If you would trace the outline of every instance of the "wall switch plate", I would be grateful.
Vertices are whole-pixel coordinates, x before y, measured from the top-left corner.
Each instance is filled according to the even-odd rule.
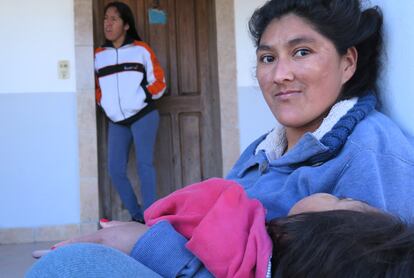
[[[70,77],[70,68],[69,61],[67,60],[61,60],[59,61],[58,62],[58,78],[61,79],[69,79]]]

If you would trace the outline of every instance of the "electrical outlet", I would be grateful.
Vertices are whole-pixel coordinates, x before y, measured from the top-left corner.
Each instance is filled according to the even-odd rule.
[[[61,60],[59,61],[58,62],[58,78],[61,79],[69,79],[70,77],[70,68],[69,61],[67,60]]]

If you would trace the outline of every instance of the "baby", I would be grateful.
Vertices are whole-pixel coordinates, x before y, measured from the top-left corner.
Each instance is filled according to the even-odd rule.
[[[272,220],[266,226],[273,243],[272,268],[272,277],[333,277],[337,278],[358,277],[412,277],[414,270],[414,228],[412,224],[407,224],[400,219],[370,206],[362,202],[350,199],[339,199],[333,195],[322,193],[317,193],[301,200],[292,207],[287,217]]]

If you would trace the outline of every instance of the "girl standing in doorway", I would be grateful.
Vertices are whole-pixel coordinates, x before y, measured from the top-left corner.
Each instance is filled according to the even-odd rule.
[[[96,99],[98,104],[104,111],[109,120],[108,133],[108,157],[109,173],[113,184],[117,190],[124,205],[128,209],[133,221],[143,222],[143,210],[150,206],[156,199],[156,175],[153,163],[153,152],[159,121],[159,114],[154,105],[154,101],[162,96],[166,88],[164,73],[156,56],[151,48],[140,39],[135,27],[135,21],[131,9],[125,4],[121,2],[112,2],[106,5],[104,12],[104,29],[105,41],[104,45],[95,51],[95,67],[97,79]],[[137,170],[141,183],[141,190],[143,206],[139,205],[131,183],[127,175],[128,156],[131,143],[134,143],[137,166]]]

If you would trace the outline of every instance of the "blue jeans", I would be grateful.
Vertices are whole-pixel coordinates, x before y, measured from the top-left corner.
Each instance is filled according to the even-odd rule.
[[[128,126],[109,122],[108,141],[108,158],[109,174],[113,184],[117,190],[124,205],[134,219],[143,219],[143,211],[140,205],[138,204],[137,199],[130,181],[127,175],[127,166],[130,147],[133,141],[135,149],[137,171],[141,184],[141,191],[144,209],[148,208],[156,199],[156,175],[153,163],[153,158],[154,148],[159,121],[159,114],[157,110],[154,110]]]
[[[54,277],[65,278],[87,278],[91,277],[100,278],[115,277],[113,278],[128,277],[138,277],[159,278],[159,275],[131,257],[115,249],[103,245],[88,243],[80,243],[78,244],[72,244],[60,247],[44,256],[31,267],[26,274],[25,278],[50,278]]]

